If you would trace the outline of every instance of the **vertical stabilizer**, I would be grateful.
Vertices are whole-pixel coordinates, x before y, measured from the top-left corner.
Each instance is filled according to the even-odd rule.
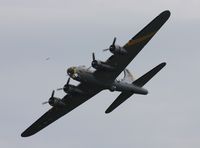
[[[121,81],[128,83],[132,83],[135,79],[131,73],[128,69],[125,69],[124,72],[124,77]]]

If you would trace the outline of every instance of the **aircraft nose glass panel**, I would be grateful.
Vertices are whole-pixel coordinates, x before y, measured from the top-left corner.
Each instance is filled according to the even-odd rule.
[[[74,78],[78,77],[77,76],[76,68],[74,67],[72,67],[68,69],[67,72],[70,77]]]
[[[69,68],[67,71],[68,75],[71,76],[75,73],[74,72],[73,68]]]

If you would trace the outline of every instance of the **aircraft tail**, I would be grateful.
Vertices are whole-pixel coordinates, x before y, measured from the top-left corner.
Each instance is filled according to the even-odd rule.
[[[142,76],[136,80],[131,84],[133,84],[137,86],[142,87],[153,77],[167,64],[164,62],[160,64]],[[134,94],[135,93],[129,92],[122,92],[117,98],[108,108],[105,112],[105,113],[109,113],[111,112],[121,104]]]

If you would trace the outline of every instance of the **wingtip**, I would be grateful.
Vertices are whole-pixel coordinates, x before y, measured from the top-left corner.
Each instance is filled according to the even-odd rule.
[[[113,111],[109,108],[104,112],[107,114],[108,114]]]
[[[162,67],[166,66],[166,64],[168,63],[164,62],[160,64]]]
[[[170,15],[171,14],[170,10],[165,10],[164,12]]]
[[[159,16],[161,16],[163,19],[168,20],[171,14],[172,13],[168,10],[166,10],[162,12]]]
[[[110,113],[110,111],[106,110],[105,113],[106,114]]]
[[[162,68],[166,66],[166,62],[162,62],[164,63],[161,63],[158,65],[156,67],[161,70]]]
[[[161,12],[167,16],[170,16],[171,14],[172,13],[168,10],[164,10],[166,11]]]
[[[26,131],[25,131],[21,134],[21,137],[28,137],[34,134],[31,133]]]
[[[21,137],[27,137],[25,133],[24,135],[24,131],[21,135]]]

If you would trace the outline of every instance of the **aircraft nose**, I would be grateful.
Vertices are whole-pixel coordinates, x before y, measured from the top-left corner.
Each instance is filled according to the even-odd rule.
[[[71,76],[74,74],[74,69],[72,68],[68,68],[67,73],[70,77]]]

